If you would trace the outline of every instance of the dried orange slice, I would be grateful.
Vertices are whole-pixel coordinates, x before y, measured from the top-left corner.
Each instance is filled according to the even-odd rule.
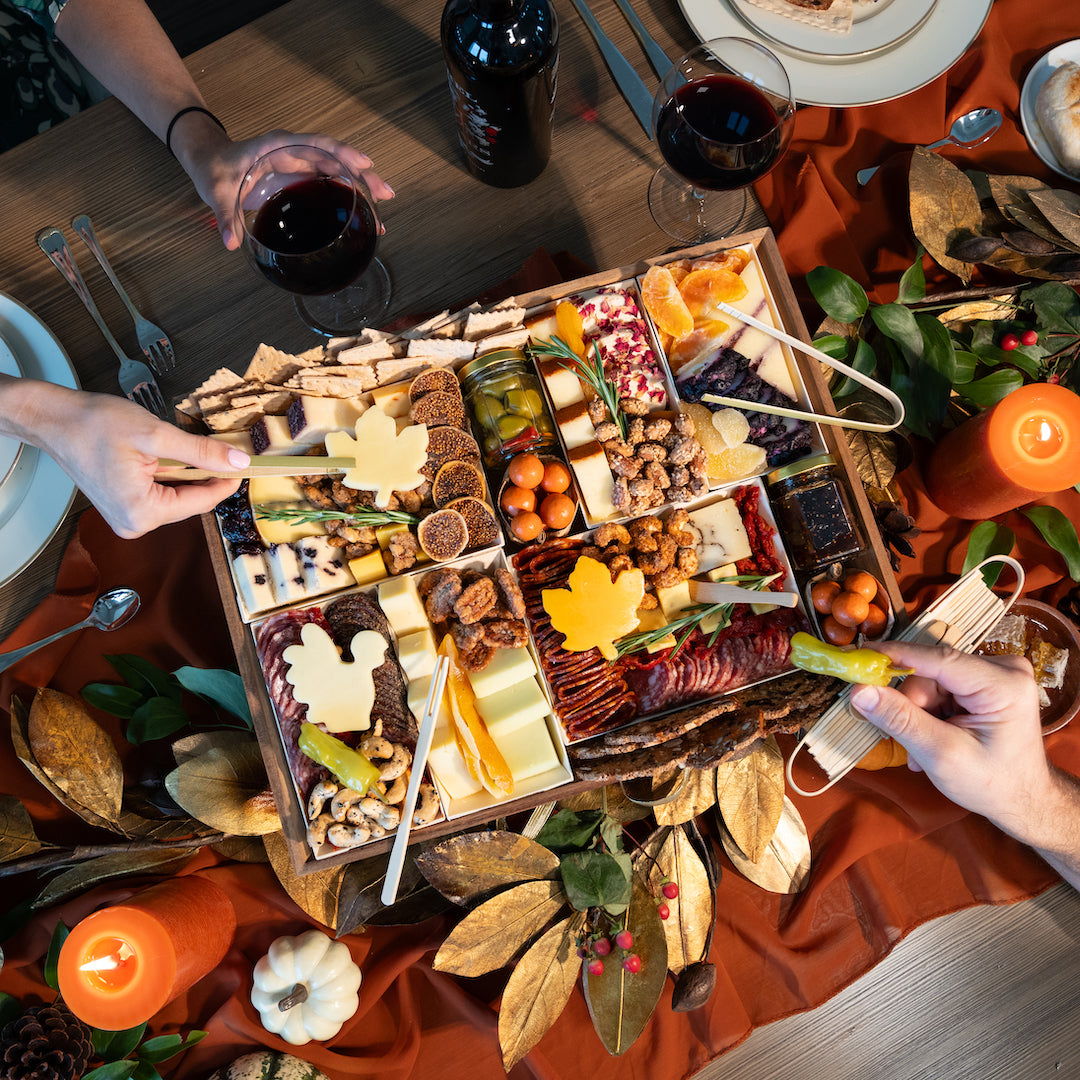
[[[584,356],[585,350],[583,338],[583,324],[581,315],[576,306],[568,301],[561,301],[556,307],[556,322],[558,334],[578,356]]]
[[[667,354],[672,372],[677,375],[704,354],[718,347],[720,337],[727,328],[726,323],[710,322],[708,325],[694,329],[691,333],[675,342]]]
[[[670,271],[666,267],[652,266],[642,278],[642,298],[646,308],[653,320],[662,331],[678,339],[690,333],[694,328],[694,319]]]
[[[719,317],[719,310],[715,306],[715,300],[731,303],[743,298],[747,292],[747,287],[739,275],[729,270],[714,268],[692,270],[678,287],[681,294],[694,319],[695,324],[706,319],[715,319]]]
[[[725,269],[740,275],[750,260],[749,254],[741,249],[735,248],[702,257],[693,263],[691,270],[714,268]]]

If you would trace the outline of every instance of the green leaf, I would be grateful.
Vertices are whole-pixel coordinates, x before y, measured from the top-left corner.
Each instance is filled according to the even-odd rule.
[[[48,986],[55,990],[59,990],[57,971],[58,960],[61,947],[71,931],[62,921],[58,921],[53,933],[44,963],[43,975]]]
[[[141,657],[131,654],[118,654],[105,657],[127,683],[147,695],[157,695],[179,701],[182,695],[181,688],[172,675]]]
[[[895,366],[890,381],[891,388],[901,399],[905,405],[905,426],[916,435],[929,438],[929,431],[925,414],[918,393],[916,382],[908,372]]]
[[[88,704],[125,720],[130,719],[138,707],[145,699],[145,695],[139,690],[125,684],[91,683],[82,688],[81,695]]]
[[[954,353],[955,367],[953,381],[954,387],[972,382],[979,363],[979,357],[971,352],[957,349]]]
[[[1080,544],[1075,527],[1061,511],[1051,506],[1031,506],[1021,511],[1036,527],[1046,542],[1064,558],[1069,577],[1075,581],[1080,581]]]
[[[167,1060],[184,1050],[198,1043],[207,1035],[207,1031],[195,1030],[190,1032],[183,1038],[178,1034],[166,1035],[149,1039],[138,1048],[137,1055],[140,1061],[150,1063],[159,1063]]]
[[[963,385],[957,391],[978,406],[984,409],[996,403],[1013,391],[1023,385],[1023,376],[1015,368],[996,371],[985,377]]]
[[[835,359],[846,360],[849,349],[849,339],[841,335],[831,334],[814,339],[813,344],[818,350]]]
[[[609,852],[613,853],[620,853],[623,849],[623,828],[622,823],[613,817],[605,815],[600,823],[600,834]]]
[[[570,852],[560,863],[560,871],[567,896],[572,906],[579,911],[585,911],[592,907],[604,907],[613,915],[621,914],[629,903],[631,894],[631,880],[622,864],[615,856],[599,851]]]
[[[132,1080],[162,1080],[159,1072],[151,1062],[139,1060],[132,1074]]]
[[[82,1080],[128,1080],[136,1070],[138,1063],[133,1060],[118,1060],[107,1063],[83,1075]]]
[[[876,306],[870,310],[871,317],[875,325],[883,335],[897,342],[909,358],[922,356],[924,338],[912,311],[902,305],[894,303]]]
[[[928,313],[917,313],[914,318],[923,338],[922,355],[923,362],[931,367],[950,384],[955,381],[956,365],[955,349],[952,339],[948,331],[938,319]]]
[[[588,846],[601,823],[602,815],[600,811],[580,811],[561,810],[552,816],[545,824],[536,838],[537,842],[550,850],[558,853],[578,850]]]
[[[860,373],[869,376],[873,376],[877,368],[878,359],[873,349],[865,339],[859,338],[856,344],[854,357],[849,361],[849,366]],[[841,381],[832,392],[833,399],[839,399],[860,389],[860,383],[848,376],[844,376]]]
[[[9,1022],[17,1017],[22,1011],[22,1007],[21,1003],[18,999],[7,993],[0,993],[0,1030]]]
[[[104,1060],[119,1060],[127,1057],[135,1048],[143,1037],[147,1026],[145,1022],[133,1028],[116,1031],[92,1028],[92,1041],[96,1056]]]
[[[844,324],[857,322],[865,314],[869,307],[869,302],[865,290],[849,276],[829,267],[819,266],[807,273],[806,281],[814,298],[826,314],[835,320]]]
[[[181,705],[175,701],[162,697],[155,697],[148,700],[138,708],[129,723],[125,734],[128,741],[134,745],[167,736],[184,727],[189,723],[188,715]]]
[[[185,689],[221,708],[242,720],[251,728],[252,722],[249,706],[241,677],[237,673],[223,669],[205,669],[188,666],[175,670],[172,674]]]
[[[1047,282],[1029,291],[1024,294],[1024,302],[1031,305],[1041,329],[1061,333],[1080,334],[1080,296],[1071,288],[1059,282]]]
[[[924,249],[920,244],[917,248],[915,262],[905,271],[900,280],[898,295],[898,302],[905,304],[917,303],[926,297],[926,283],[922,260]]]
[[[984,521],[973,527],[969,535],[967,549],[961,574],[965,574],[985,559],[997,555],[1008,555],[1013,549],[1015,542],[1015,535],[1010,529],[993,521]],[[1002,568],[1001,564],[984,568],[982,574],[988,587],[992,587],[1000,574]]]

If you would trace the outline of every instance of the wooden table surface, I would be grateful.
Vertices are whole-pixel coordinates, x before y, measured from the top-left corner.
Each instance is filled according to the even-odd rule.
[[[440,0],[293,1],[187,58],[210,106],[237,137],[277,127],[329,133],[364,149],[398,195],[385,209],[386,236],[380,252],[394,279],[392,317],[450,307],[506,279],[536,248],[570,252],[601,270],[660,253],[675,246],[654,224],[645,203],[646,186],[660,157],[615,89],[593,44],[567,0],[554,0],[561,20],[561,65],[552,161],[541,178],[523,189],[501,191],[471,180],[460,162],[438,39]],[[171,334],[178,357],[176,369],[161,381],[167,398],[180,396],[220,365],[241,370],[262,340],[289,351],[307,348],[315,339],[296,319],[290,299],[256,275],[240,254],[225,251],[207,212],[164,147],[116,102],[108,101],[0,157],[0,204],[7,210],[0,240],[0,289],[33,309],[60,339],[87,389],[116,393],[115,360],[80,303],[33,242],[37,229],[89,212],[114,266],[138,306]],[[698,1075],[713,1078],[992,1080],[1078,1075],[1080,1056],[1070,1033],[1080,1017],[1073,976],[1080,925],[1080,897],[1060,885],[1036,900],[1005,908],[978,908],[939,920],[914,932],[878,967],[821,1008],[766,1027]],[[0,591],[0,637],[7,633],[52,587],[58,559],[75,520],[72,514],[45,554]],[[673,57],[696,42],[672,0],[640,0],[636,6],[649,29]],[[103,313],[126,348],[136,351],[129,320],[96,263],[80,244],[73,249]],[[602,24],[651,87],[656,83],[622,15],[607,1],[593,5]],[[752,207],[747,227],[766,223]]]

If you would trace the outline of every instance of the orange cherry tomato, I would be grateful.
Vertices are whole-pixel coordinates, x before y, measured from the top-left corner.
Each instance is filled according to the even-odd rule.
[[[545,525],[554,530],[561,530],[570,524],[573,519],[576,509],[576,505],[573,500],[563,493],[550,493],[541,501],[539,508],[539,515]]]
[[[544,464],[537,455],[530,453],[522,453],[511,459],[507,471],[511,483],[519,487],[533,489],[540,484],[544,476]]]
[[[522,511],[510,519],[509,527],[511,532],[516,539],[522,542],[527,542],[536,538],[543,529],[543,522],[539,515],[531,511]]]
[[[859,624],[858,631],[866,637],[872,639],[880,637],[885,630],[887,622],[887,612],[873,602],[869,607],[869,612],[866,618]]]
[[[833,603],[836,597],[842,591],[839,583],[833,580],[824,580],[814,584],[811,588],[811,602],[816,612],[826,615],[831,612]]]
[[[869,601],[873,602],[878,590],[878,584],[874,576],[865,571],[851,571],[843,577],[843,590],[857,593],[863,596]]]
[[[822,638],[831,644],[839,646],[844,646],[852,643],[856,635],[856,627],[848,627],[841,624],[831,615],[827,615],[821,621]]]
[[[859,593],[848,591],[841,591],[833,601],[830,616],[842,625],[852,628],[857,628],[862,621],[868,617],[870,604],[866,597]]]
[[[518,487],[512,484],[505,487],[500,498],[500,507],[508,517],[513,517],[521,511],[534,511],[536,507],[536,495],[532,489]]]
[[[550,461],[545,464],[543,477],[540,484],[543,490],[550,493],[557,493],[566,492],[570,486],[571,480],[570,472],[566,465],[559,461]]]

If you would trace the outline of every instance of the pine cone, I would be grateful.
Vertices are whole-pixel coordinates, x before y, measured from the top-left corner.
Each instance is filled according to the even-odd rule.
[[[914,518],[907,514],[898,503],[891,501],[872,503],[876,522],[883,541],[888,549],[890,562],[894,571],[900,571],[900,556],[911,557],[916,553],[909,540],[919,535],[921,531],[915,524]]]
[[[60,1001],[54,1004],[32,1007],[6,1025],[0,1035],[0,1080],[80,1080],[92,1054],[91,1030]]]

